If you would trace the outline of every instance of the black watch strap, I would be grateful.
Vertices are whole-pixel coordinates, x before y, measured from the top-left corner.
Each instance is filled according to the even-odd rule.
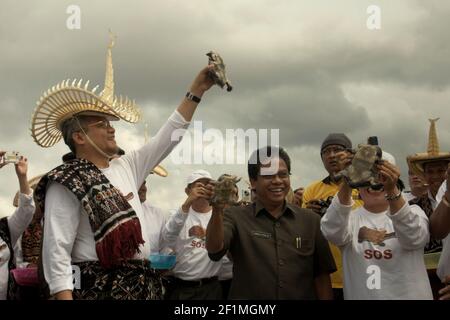
[[[199,103],[200,103],[201,100],[202,99],[194,95],[190,92],[187,92],[186,97],[188,99],[194,102]]]

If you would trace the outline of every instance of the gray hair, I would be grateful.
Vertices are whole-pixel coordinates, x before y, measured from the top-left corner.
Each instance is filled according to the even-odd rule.
[[[82,116],[72,116],[72,117],[64,121],[61,126],[61,130],[63,138],[65,143],[69,148],[72,152],[74,154],[76,154],[75,143],[73,139],[73,133],[81,131],[82,127],[84,124],[84,117]]]

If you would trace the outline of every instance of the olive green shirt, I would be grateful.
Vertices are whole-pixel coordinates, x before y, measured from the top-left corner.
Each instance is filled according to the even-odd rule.
[[[229,298],[234,299],[316,299],[314,283],[314,277],[324,273],[330,274],[337,270],[327,242],[320,231],[320,216],[308,209],[303,209],[291,204],[286,205],[280,217],[275,218],[266,211],[261,203],[257,202],[244,207],[230,207],[224,211],[224,249],[217,253],[208,253],[211,259],[218,262],[229,249],[233,260],[233,278]]]

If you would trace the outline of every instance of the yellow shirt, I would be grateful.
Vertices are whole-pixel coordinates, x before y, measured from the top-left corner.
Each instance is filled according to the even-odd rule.
[[[339,190],[340,185],[333,182],[328,177],[322,180],[314,182],[308,186],[305,190],[303,197],[302,207],[306,207],[307,203],[312,200],[325,200],[331,196],[335,196]],[[333,288],[343,288],[343,271],[342,258],[341,253],[338,247],[330,243],[330,248],[334,258],[337,269],[335,273],[331,274],[331,280]],[[359,193],[357,189],[352,189],[352,197],[354,201],[353,209],[357,208],[363,205],[363,201],[359,197]]]

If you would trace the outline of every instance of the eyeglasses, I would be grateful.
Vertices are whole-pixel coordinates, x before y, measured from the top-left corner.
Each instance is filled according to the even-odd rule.
[[[105,129],[113,128],[113,127],[108,120],[100,120],[100,121],[86,125],[89,127],[93,127],[94,126],[98,128]]]
[[[345,148],[340,146],[335,146],[337,147],[332,147],[326,148],[323,150],[322,151],[322,155],[326,155],[327,156],[331,154],[332,153],[336,154],[342,152],[346,150]]]
[[[260,176],[265,180],[273,180],[277,175],[281,180],[289,178],[290,174],[289,172],[278,172],[277,174],[269,175],[258,175]]]
[[[384,191],[384,186],[380,186],[375,188],[369,187],[366,189],[370,192],[380,192]]]

